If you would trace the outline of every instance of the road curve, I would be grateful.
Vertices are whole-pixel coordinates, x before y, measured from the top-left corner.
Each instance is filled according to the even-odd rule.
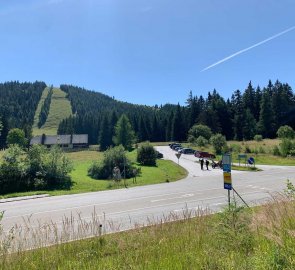
[[[179,214],[185,211],[208,207],[213,211],[218,211],[227,205],[227,191],[223,189],[223,178],[221,169],[212,169],[202,171],[194,156],[190,155],[182,155],[178,161],[173,150],[166,146],[160,146],[156,148],[164,154],[164,158],[178,163],[188,171],[188,176],[184,179],[175,182],[107,191],[70,195],[49,197],[33,200],[10,202],[0,205],[0,211],[4,209],[5,213],[2,223],[5,232],[14,226],[19,228],[25,221],[33,228],[39,228],[47,224],[54,224],[59,232],[65,232],[68,225],[73,230],[78,231],[80,227],[87,227],[88,231],[75,237],[69,236],[69,239],[89,236],[94,234],[93,224],[103,224],[102,231],[106,233],[123,230],[164,220],[172,214]],[[295,166],[263,166],[263,172],[244,172],[232,171],[233,185],[246,202],[253,205],[261,203],[270,198],[270,194],[283,191],[286,185],[286,179],[295,180]]]

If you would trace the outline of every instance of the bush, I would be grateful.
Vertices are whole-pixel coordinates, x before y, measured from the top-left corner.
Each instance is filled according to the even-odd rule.
[[[273,147],[273,152],[272,150],[273,154],[273,155],[278,156],[282,155],[281,154],[279,147],[277,145]]]
[[[217,154],[221,154],[221,152],[223,148],[226,144],[226,140],[225,136],[224,136],[221,134],[217,134],[215,135],[210,138],[210,142],[214,148],[215,149],[215,153]]]
[[[7,137],[7,145],[9,145],[9,146],[14,144],[18,145],[23,148],[26,146],[28,141],[27,140],[25,137],[25,133],[22,129],[14,128],[9,131]]]
[[[295,133],[293,129],[291,129],[293,128],[287,125],[283,125],[285,126],[282,126],[278,129],[277,134],[279,138],[283,139],[285,138],[289,139],[293,139],[295,137]]]
[[[156,152],[152,145],[148,144],[144,144],[140,146],[137,151],[137,162],[141,164],[141,165],[152,166],[156,166]]]
[[[250,147],[247,145],[245,145],[244,149],[244,153],[251,153],[252,152]]]
[[[240,153],[241,151],[241,147],[242,149],[241,145],[237,144],[231,144],[229,150],[236,153]]]
[[[280,145],[280,151],[283,157],[284,156],[291,155],[291,154],[295,148],[295,143],[293,144],[291,140],[287,139],[283,139]]]
[[[124,148],[122,145],[114,147],[110,148],[104,152],[104,159],[100,162],[94,162],[90,167],[88,170],[88,175],[95,179],[111,179],[113,176],[113,171],[116,166],[119,167],[121,173],[124,174],[124,167],[125,169],[125,177],[130,179],[133,175],[133,168],[125,153]]]
[[[197,146],[202,147],[206,146],[208,144],[208,140],[202,136],[199,136],[196,140],[195,142]]]
[[[262,135],[258,135],[258,134],[254,136],[254,140],[258,142],[262,141],[263,140],[263,136]]]
[[[72,169],[71,161],[66,157],[64,155],[60,149],[55,147],[49,150],[42,146],[36,145],[32,146],[27,152],[23,151],[18,145],[12,145],[5,151],[2,164],[0,166],[0,184],[1,188],[0,193],[3,194],[12,192],[16,192],[40,189],[70,188],[72,184],[71,180],[68,174]]]
[[[188,141],[192,143],[195,143],[198,137],[199,138],[201,136],[205,138],[207,140],[209,140],[212,135],[212,131],[211,130],[208,126],[200,124],[199,125],[195,125],[192,127],[191,128],[188,133]]]

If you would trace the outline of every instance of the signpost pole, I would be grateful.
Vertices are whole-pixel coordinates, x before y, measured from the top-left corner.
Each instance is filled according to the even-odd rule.
[[[232,190],[232,186],[231,169],[231,155],[229,154],[224,154],[222,157],[223,171],[224,185],[224,189],[227,189],[228,191],[228,200],[229,210],[230,208],[230,191]]]

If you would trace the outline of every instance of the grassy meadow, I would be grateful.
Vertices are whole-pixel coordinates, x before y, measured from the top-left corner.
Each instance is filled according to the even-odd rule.
[[[42,135],[43,133],[47,135],[56,135],[59,123],[65,118],[69,117],[72,113],[70,101],[66,97],[66,93],[62,91],[58,88],[53,88],[53,92],[51,102],[49,113],[46,121],[44,125],[39,129],[37,125],[38,124],[39,114],[43,103],[48,93],[48,87],[43,92],[35,114],[33,129],[33,134],[34,136],[38,135]]]
[[[73,162],[73,170],[70,175],[74,183],[70,190],[48,190],[14,193],[1,196],[4,198],[41,194],[60,195],[73,194],[97,191],[107,190],[121,188],[125,188],[123,181],[123,179],[119,185],[110,180],[97,180],[93,179],[87,175],[88,168],[89,168],[93,161],[98,160],[103,158],[103,153],[101,152],[89,150],[82,150],[84,151],[66,152],[66,154]],[[137,182],[134,184],[132,179],[127,179],[126,183],[128,187],[147,185],[168,182],[172,182],[187,177],[187,171],[178,165],[171,161],[163,160],[157,160],[157,166],[155,167],[141,166],[141,175],[137,177]],[[136,163],[136,149],[131,152],[127,152],[127,156],[135,165],[139,167]]]
[[[252,209],[245,209],[233,204],[230,209],[225,209],[220,213],[211,215],[209,210],[198,209],[194,211],[185,210],[180,214],[172,214],[167,217],[163,217],[163,221],[144,228],[138,228],[129,231],[107,235],[98,234],[96,237],[24,252],[20,251],[10,255],[3,249],[0,259],[0,269],[84,269],[163,269],[168,270],[193,269],[231,269],[240,270],[295,269],[295,201],[285,196],[281,195],[274,198],[266,205]]]

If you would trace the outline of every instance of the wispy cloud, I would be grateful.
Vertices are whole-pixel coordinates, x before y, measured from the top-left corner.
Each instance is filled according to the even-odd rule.
[[[293,26],[289,28],[268,38],[251,46],[241,50],[233,54],[222,59],[207,67],[200,71],[202,72],[212,68],[220,64],[229,60],[230,59],[235,57],[252,49],[270,41],[295,29],[295,26]]]

